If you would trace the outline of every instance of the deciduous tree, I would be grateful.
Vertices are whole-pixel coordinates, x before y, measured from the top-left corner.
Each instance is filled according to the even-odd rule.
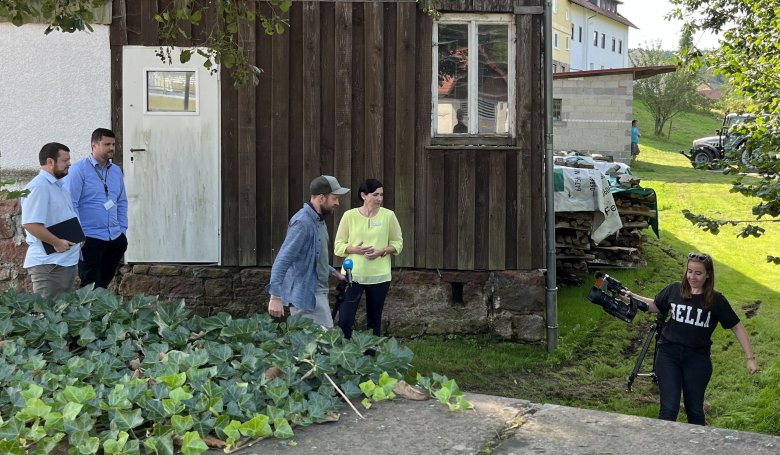
[[[697,91],[697,86],[703,80],[697,70],[685,65],[680,65],[674,72],[657,75],[649,78],[638,80],[634,86],[634,96],[647,106],[654,119],[654,135],[661,135],[667,122],[679,114],[685,112],[698,109],[703,106],[705,100]],[[674,57],[660,48],[660,42],[649,43],[648,48],[640,48],[631,52],[631,60],[634,66],[661,66],[675,63]]]

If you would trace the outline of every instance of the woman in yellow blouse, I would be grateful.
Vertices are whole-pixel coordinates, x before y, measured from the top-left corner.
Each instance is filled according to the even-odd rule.
[[[368,179],[359,187],[359,195],[363,205],[345,212],[339,224],[335,239],[335,255],[353,259],[353,284],[347,291],[344,299],[339,307],[338,324],[348,340],[351,336],[358,305],[365,290],[366,296],[367,326],[377,336],[381,336],[381,320],[385,299],[389,289],[391,278],[391,255],[398,255],[403,249],[402,231],[394,212],[382,207],[383,193],[382,183],[375,179]]]

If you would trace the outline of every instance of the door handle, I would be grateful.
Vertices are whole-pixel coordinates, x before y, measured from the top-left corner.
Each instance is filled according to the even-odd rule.
[[[144,148],[131,148],[130,151],[131,153],[136,152],[142,151],[146,151],[146,149]]]

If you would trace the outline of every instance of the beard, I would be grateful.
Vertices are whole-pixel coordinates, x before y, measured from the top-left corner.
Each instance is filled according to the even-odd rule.
[[[54,178],[60,179],[64,178],[68,173],[68,168],[60,170],[56,169],[53,170],[53,175],[56,177]]]

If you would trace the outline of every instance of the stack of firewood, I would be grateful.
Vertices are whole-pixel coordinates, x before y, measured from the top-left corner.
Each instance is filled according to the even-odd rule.
[[[598,265],[629,268],[642,266],[646,264],[641,254],[641,246],[648,240],[644,230],[649,227],[648,218],[657,218],[657,212],[651,208],[656,202],[655,193],[644,195],[634,193],[620,192],[613,194],[615,201],[623,226],[618,232],[609,236],[597,245],[591,246],[595,259],[589,262],[593,266]]]
[[[647,195],[625,192],[613,193],[613,195],[623,226],[618,232],[609,236],[597,245],[590,238],[593,216],[593,212],[556,212],[556,270],[559,284],[581,283],[590,273],[590,269],[594,270],[598,267],[612,267],[629,268],[640,267],[646,264],[641,253],[641,245],[647,241],[646,229],[650,226],[646,217],[656,218],[656,211],[651,208],[656,202],[654,193]]]
[[[590,233],[592,228],[592,212],[556,212],[555,232],[556,236],[556,270],[559,283],[579,283],[588,273],[588,262],[596,258],[590,251],[591,247]]]

